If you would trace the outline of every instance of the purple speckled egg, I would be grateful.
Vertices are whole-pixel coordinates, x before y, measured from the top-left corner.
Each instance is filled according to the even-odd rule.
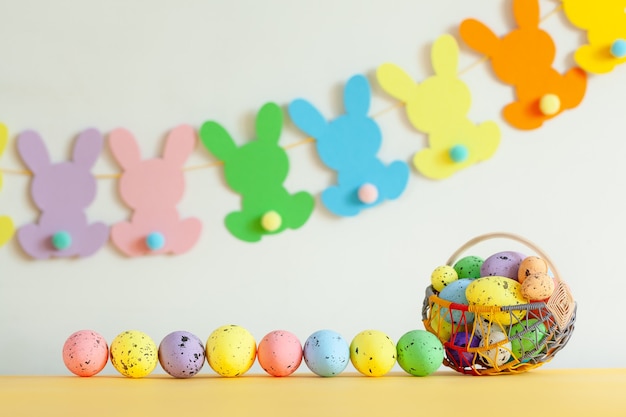
[[[481,277],[492,276],[501,276],[517,280],[519,268],[521,263],[526,257],[524,254],[513,251],[502,251],[494,254],[485,259],[480,269]]]
[[[480,337],[476,334],[470,339],[470,333],[466,332],[460,332],[455,334],[452,342],[446,346],[446,352],[450,360],[458,366],[463,367],[470,367],[473,365],[475,353],[464,351],[468,346],[474,348],[480,346]]]
[[[200,371],[204,364],[205,358],[205,350],[201,340],[193,334],[185,331],[176,331],[169,334],[161,341],[158,351],[158,355],[161,366],[167,373],[176,378],[188,378],[194,376]]]

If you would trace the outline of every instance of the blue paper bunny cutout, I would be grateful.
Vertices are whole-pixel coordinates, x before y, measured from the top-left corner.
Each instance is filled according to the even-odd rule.
[[[321,196],[322,202],[327,209],[338,216],[353,216],[358,214],[361,210],[375,206],[388,199],[394,199],[400,196],[406,187],[409,175],[409,167],[405,162],[396,161],[386,166],[376,157],[382,142],[381,131],[377,123],[367,115],[371,99],[371,90],[367,78],[362,75],[355,75],[348,80],[344,92],[344,101],[346,113],[329,122],[322,115],[310,102],[302,99],[295,99],[288,107],[289,116],[298,128],[315,139],[317,151],[323,163],[337,172],[337,184],[329,187],[323,191]]]

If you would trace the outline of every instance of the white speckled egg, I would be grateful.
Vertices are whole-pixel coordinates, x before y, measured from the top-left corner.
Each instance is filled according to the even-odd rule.
[[[511,357],[511,342],[507,340],[507,336],[503,333],[499,331],[491,331],[488,338],[482,340],[481,338],[480,347],[490,346],[500,344],[496,347],[482,352],[483,357],[482,358],[483,363],[488,367],[501,366],[508,362]],[[498,343],[505,341],[506,339],[507,341],[501,344]]]

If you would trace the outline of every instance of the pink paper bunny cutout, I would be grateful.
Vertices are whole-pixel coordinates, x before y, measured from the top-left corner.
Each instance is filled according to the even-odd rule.
[[[137,142],[131,133],[124,129],[116,129],[110,134],[109,145],[115,158],[124,170],[118,183],[119,191],[124,202],[134,210],[130,221],[118,223],[112,226],[111,237],[114,244],[125,254],[132,257],[150,254],[161,254],[166,253],[181,254],[191,249],[199,239],[202,225],[198,218],[181,219],[176,206],[183,196],[185,187],[185,180],[182,168],[185,162],[194,149],[197,140],[195,132],[190,126],[181,125],[171,131],[167,138],[162,158],[142,160]]]
[[[90,224],[84,211],[95,199],[97,186],[95,177],[89,172],[100,154],[104,141],[102,136],[96,129],[87,129],[80,134],[73,149],[72,161],[52,164],[47,149],[39,134],[33,131],[25,131],[17,138],[17,149],[22,159],[34,175],[30,187],[32,199],[42,212],[38,223],[30,223],[18,229],[17,238],[24,251],[33,258],[42,259],[54,257],[90,256],[103,246],[108,239],[108,227],[103,223]]]

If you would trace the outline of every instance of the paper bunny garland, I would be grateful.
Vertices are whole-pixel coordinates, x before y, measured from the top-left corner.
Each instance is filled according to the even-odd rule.
[[[551,67],[555,56],[555,45],[549,34],[539,28],[539,7],[538,0],[513,0],[513,12],[519,27],[500,39],[484,24],[474,19],[467,19],[462,22],[459,29],[461,38],[473,49],[487,56],[490,60],[493,71],[500,80],[515,87],[517,100],[503,108],[503,117],[513,126],[520,129],[534,129],[539,127],[547,120],[556,116],[565,110],[574,108],[582,101],[586,88],[586,73],[580,68],[572,68],[562,75]]]
[[[14,233],[14,227],[13,222],[11,218],[7,216],[0,215],[0,246],[2,246],[11,239]],[[5,125],[0,123],[0,156],[2,155],[6,147],[8,140],[8,131]],[[0,171],[0,190],[2,189],[3,179],[2,175],[2,171]]]
[[[443,35],[435,41],[432,50],[432,64],[436,74],[421,83],[415,83],[406,72],[396,65],[388,63],[381,65],[377,71],[378,81],[386,92],[405,103],[407,116],[414,128],[429,134],[429,147],[418,152],[414,157],[413,162],[417,170],[427,177],[434,179],[446,178],[459,170],[489,158],[495,153],[500,141],[500,130],[495,122],[489,121],[476,126],[467,117],[471,104],[471,93],[465,83],[458,78],[457,73],[459,49],[455,39],[450,35]]]
[[[122,168],[123,172],[118,185],[121,196],[125,203],[134,210],[130,221],[115,224],[111,231],[111,241],[125,254],[132,257],[150,254],[181,254],[191,249],[199,239],[202,225],[198,218],[181,219],[176,206],[184,194],[185,182],[183,168],[185,162],[194,149],[196,142],[196,135],[193,127],[181,125],[171,131],[167,138],[162,158],[142,160],[137,142],[131,133],[124,129],[115,129],[109,137],[109,145],[114,156]]]
[[[289,169],[289,162],[285,150],[278,145],[283,123],[282,109],[274,103],[266,103],[259,111],[256,121],[257,139],[238,147],[225,129],[214,121],[205,121],[200,130],[200,137],[203,144],[207,149],[224,163],[224,175],[229,186],[242,197],[242,210],[229,213],[225,219],[226,228],[238,239],[249,242],[256,242],[266,235],[278,234],[288,228],[297,229],[306,223],[313,210],[314,199],[307,191],[291,194],[284,188],[283,183],[287,177]]]
[[[573,25],[586,31],[588,43],[578,48],[574,57],[578,66],[560,74],[553,67],[555,44],[548,33],[539,28],[539,0],[510,0],[518,27],[500,38],[489,27],[475,19],[464,20],[459,27],[460,38],[471,48],[485,55],[496,77],[515,88],[516,100],[503,108],[503,118],[515,128],[534,129],[568,109],[576,107],[584,98],[587,82],[586,72],[607,73],[626,61],[626,0],[561,0],[563,12]],[[501,132],[493,120],[476,124],[468,119],[471,102],[470,90],[458,75],[459,48],[453,36],[443,34],[432,45],[431,58],[434,74],[422,82],[415,82],[401,67],[388,63],[379,66],[375,74],[383,90],[403,103],[410,124],[428,135],[428,145],[414,154],[413,166],[427,178],[443,179],[492,156],[499,147]],[[33,175],[30,188],[34,203],[42,211],[39,220],[15,230],[12,219],[0,214],[0,247],[15,235],[24,252],[36,259],[93,255],[109,238],[109,227],[101,223],[89,223],[85,211],[95,198],[96,182],[90,171],[103,146],[103,136],[93,128],[81,133],[76,141],[71,162],[52,163],[42,140],[35,131],[24,131],[17,139],[18,153]],[[328,210],[338,216],[353,216],[386,200],[398,198],[406,188],[410,171],[403,160],[385,164],[376,157],[382,141],[382,133],[377,123],[368,115],[371,98],[370,84],[364,76],[356,75],[349,79],[344,90],[345,113],[329,121],[308,101],[299,98],[289,104],[288,111],[295,125],[313,139],[321,161],[337,173],[337,183],[322,191],[321,201]],[[184,163],[194,149],[197,138],[193,128],[183,125],[171,130],[162,158],[142,160],[134,136],[124,129],[114,130],[109,139],[112,154],[123,169],[118,185],[122,199],[133,211],[130,219],[111,226],[111,240],[120,251],[132,257],[150,254],[179,254],[189,251],[198,241],[202,227],[198,218],[181,219],[176,207],[184,192]],[[214,121],[206,122],[199,131],[203,146],[224,163],[224,176],[229,186],[241,196],[241,210],[230,213],[225,219],[226,228],[237,238],[249,242],[260,241],[262,237],[301,227],[310,217],[314,204],[314,198],[307,192],[289,193],[283,185],[289,170],[289,161],[285,150],[278,145],[283,124],[282,111],[278,105],[268,102],[258,113],[256,123],[257,139],[238,147],[225,129]],[[0,157],[7,146],[8,134],[5,126],[0,123]],[[0,190],[3,177],[0,168]]]
[[[72,161],[56,163],[51,162],[46,146],[39,134],[33,131],[26,131],[20,134],[17,140],[17,146],[19,154],[33,174],[30,187],[33,200],[42,213],[38,222],[25,225],[18,229],[17,238],[24,251],[33,258],[41,259],[53,257],[84,257],[92,255],[105,244],[109,236],[108,227],[102,223],[90,224],[84,211],[96,198],[96,180],[90,171],[101,151],[104,140],[101,134],[95,129],[87,129],[79,135],[74,146]]]
[[[397,160],[386,167],[376,156],[382,142],[382,135],[379,127],[367,114],[369,110],[371,93],[367,79],[360,74],[348,79],[344,93],[344,102],[347,113],[328,123],[313,105],[302,99],[294,100],[289,106],[289,113],[295,125],[316,140],[316,147],[321,160],[329,167],[337,171],[337,184],[324,190],[321,197],[323,203],[329,211],[339,216],[352,216],[357,214],[363,209],[375,206],[387,199],[394,199],[400,196],[407,185],[409,173],[406,163]]]

